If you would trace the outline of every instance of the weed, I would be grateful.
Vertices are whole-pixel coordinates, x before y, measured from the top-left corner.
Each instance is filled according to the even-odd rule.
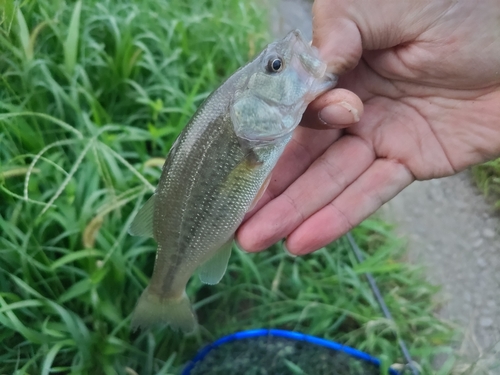
[[[497,159],[490,161],[472,168],[472,174],[475,181],[480,190],[484,193],[487,198],[492,202],[495,209],[500,209],[500,159]]]

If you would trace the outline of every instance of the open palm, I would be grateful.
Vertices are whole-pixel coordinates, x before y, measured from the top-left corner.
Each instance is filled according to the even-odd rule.
[[[447,176],[500,154],[500,30],[497,23],[500,16],[500,4],[494,1],[458,1],[451,2],[370,0],[355,2],[343,0],[324,0],[315,2],[314,11],[315,44],[333,72],[343,74],[336,89],[312,103],[293,139],[275,169],[267,192],[238,232],[238,242],[247,251],[260,251],[286,236],[286,248],[293,254],[305,254],[322,247],[345,233],[379,208],[413,181]],[[352,111],[324,110],[340,103]],[[364,110],[359,121],[343,130],[339,128],[355,121]],[[318,120],[318,114],[330,125]]]

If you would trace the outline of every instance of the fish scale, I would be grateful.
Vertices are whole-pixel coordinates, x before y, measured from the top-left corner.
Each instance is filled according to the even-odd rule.
[[[236,72],[205,100],[176,141],[166,160],[155,194],[138,213],[129,230],[132,235],[151,235],[158,244],[157,255],[151,281],[141,296],[134,312],[132,326],[143,327],[157,323],[165,323],[189,332],[195,327],[195,317],[185,292],[186,285],[192,275],[198,270],[201,280],[209,284],[215,284],[221,279],[226,269],[235,232],[246,214],[265,188],[271,172],[283,151],[309,102],[335,85],[337,78],[325,73],[326,66],[318,57],[316,51],[303,40],[298,31],[294,31],[282,40],[271,44],[254,60]]]

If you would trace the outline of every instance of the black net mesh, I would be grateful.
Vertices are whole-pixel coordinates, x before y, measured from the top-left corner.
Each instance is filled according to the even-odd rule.
[[[227,374],[250,375],[333,375],[379,375],[381,371],[378,367],[363,360],[354,358],[342,352],[339,352],[304,341],[298,341],[279,337],[265,336],[230,342],[211,350],[193,369],[189,374],[194,375],[207,375],[214,374],[223,375]]]

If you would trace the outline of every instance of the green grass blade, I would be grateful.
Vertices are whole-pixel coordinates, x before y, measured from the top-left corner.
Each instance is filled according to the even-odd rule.
[[[15,1],[9,0],[0,0],[0,7],[1,11],[0,20],[0,26],[2,26],[8,35],[10,32],[11,26],[16,15],[16,9],[18,9],[18,5]]]
[[[53,362],[55,358],[58,353],[64,346],[69,344],[73,342],[70,340],[64,340],[52,346],[50,350],[48,351],[43,363],[41,375],[48,375],[52,372],[51,370]]]
[[[50,267],[52,270],[56,270],[62,266],[68,263],[76,261],[76,260],[85,259],[103,256],[104,255],[101,251],[94,249],[86,249],[74,252],[73,252],[62,257],[52,263]]]
[[[81,12],[82,4],[81,0],[75,4],[68,30],[67,36],[63,46],[64,56],[64,64],[66,68],[67,72],[72,73],[75,67],[77,59],[78,51],[80,20],[80,16]]]
[[[18,33],[18,37],[22,48],[24,52],[24,56],[27,62],[31,61],[33,57],[32,55],[32,51],[30,51],[30,35],[29,30],[24,17],[21,11],[21,9],[17,9],[17,17]]]

